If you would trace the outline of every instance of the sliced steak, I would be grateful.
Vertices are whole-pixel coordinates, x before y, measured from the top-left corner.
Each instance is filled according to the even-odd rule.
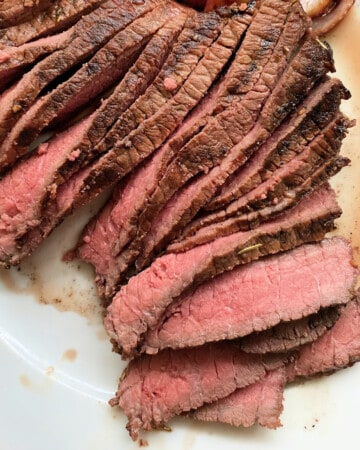
[[[158,198],[168,199],[192,177],[199,173],[207,171],[221,162],[226,155],[231,155],[231,160],[235,159],[234,153],[240,149],[235,145],[241,145],[242,140],[254,125],[258,114],[260,114],[260,127],[272,133],[290,111],[306,96],[317,80],[333,67],[330,52],[310,37],[304,44],[277,84],[275,79],[276,87],[261,111],[262,106],[270,93],[267,80],[260,80],[261,93],[254,90],[232,109],[228,109],[210,120],[208,125],[182,149],[169,167],[154,197],[154,201]],[[236,159],[239,165],[240,156]]]
[[[90,117],[83,120],[84,128],[80,142],[63,148],[67,157],[74,152],[78,155],[75,159],[66,157],[62,162],[58,169],[58,178],[63,182],[67,180],[75,170],[94,158],[94,149],[114,123],[120,115],[130,107],[139,96],[143,94],[158,74],[165,62],[184,25],[187,15],[180,12],[157,31],[157,32],[150,40],[134,64],[127,72],[122,80],[116,87],[113,92]]]
[[[239,224],[239,216],[247,215],[253,219],[245,224],[249,228],[282,212],[282,207],[290,208],[297,204],[305,194],[309,193],[350,162],[348,159],[336,158],[347,130],[352,123],[339,113],[338,117],[328,125],[321,136],[317,138],[301,153],[285,166],[280,168],[273,173],[271,177],[246,195],[233,202],[224,209],[202,216],[185,228],[184,227],[199,210],[216,188],[217,168],[185,187],[172,198],[152,223],[149,233],[145,236],[140,258],[136,262],[141,268],[148,261],[152,259],[154,253],[158,253],[181,232],[180,240],[195,234],[199,228],[203,232],[204,227],[220,222],[236,215]]]
[[[281,426],[280,418],[283,408],[283,393],[286,381],[286,371],[284,367],[269,372],[258,381],[244,388],[238,389],[227,397],[201,407],[190,413],[189,416],[194,419],[207,422],[219,422],[237,426],[250,427],[257,423],[265,428],[275,429]]]
[[[64,48],[69,42],[69,38],[71,38],[71,30],[68,30],[58,35],[42,38],[36,41],[25,44],[19,47],[13,47],[0,51],[0,91],[3,91],[9,84],[13,84],[22,71],[32,64],[38,61],[53,52]]]
[[[176,351],[167,350],[155,356],[143,356],[131,362],[121,378],[116,396],[110,403],[112,406],[119,405],[124,411],[128,418],[128,429],[132,438],[136,440],[141,429],[149,430],[163,427],[172,417],[199,407],[207,403],[226,397],[236,390],[254,383],[265,376],[267,372],[282,366],[283,362],[282,357],[252,355],[241,352],[234,343],[218,343],[199,348]]]
[[[335,175],[344,167],[350,164],[349,158],[339,157],[335,157],[318,169],[313,175],[297,188],[287,193],[282,200],[263,208],[237,216],[199,228],[196,222],[193,230],[191,223],[184,231],[184,235],[177,241],[171,244],[168,249],[180,251],[184,248],[188,249],[194,246],[212,241],[220,236],[224,236],[239,231],[247,231],[255,228],[263,222],[278,216],[284,216],[288,210],[297,205],[302,198],[317,189],[323,184],[327,182],[329,178]]]
[[[297,358],[294,363],[288,366],[288,382],[298,377],[308,377],[320,373],[332,372],[341,368],[349,366],[360,359],[360,300],[358,294],[355,299],[346,305],[341,314],[339,319],[334,326],[316,341],[301,347]]]
[[[334,117],[338,110],[341,100],[350,98],[350,93],[337,78],[331,78],[325,80],[315,88],[298,108],[303,114],[293,113],[259,149],[246,165],[234,173],[224,185],[218,195],[213,198],[204,208],[208,210],[215,210],[227,204],[252,190],[256,186],[268,178],[268,172],[272,173],[275,169],[293,158],[304,146],[315,138],[320,132]]]
[[[178,9],[166,6],[155,10],[146,15],[135,20],[124,30],[120,32],[107,43],[104,47],[100,49],[90,61],[82,66],[71,78],[58,86],[48,94],[40,98],[16,123],[1,146],[1,155],[0,166],[7,167],[26,152],[30,144],[37,138],[44,128],[50,124],[55,119],[59,121],[67,118],[74,112],[111,86],[115,82],[122,78],[155,32],[179,13]]]
[[[79,166],[96,144],[105,134],[107,129],[120,113],[143,92],[152,81],[161,67],[185,19],[183,15],[173,20],[160,29],[145,48],[143,52],[110,97],[105,100],[96,112],[79,123],[66,130],[39,147],[37,153],[16,165],[0,182],[0,197],[4,200],[0,206],[2,230],[2,241],[6,240],[7,244],[0,245],[1,249],[1,260],[7,260],[11,257],[15,259],[19,251],[18,240],[33,227],[38,225],[43,213],[44,204],[56,195],[57,185],[70,176],[75,167]],[[7,227],[5,216],[11,217],[11,227]],[[21,203],[25,191],[26,202]],[[27,193],[31,194],[28,199]],[[38,176],[33,175],[38,172]]]
[[[255,142],[250,144],[247,152],[240,152],[238,147],[232,152],[228,152],[235,143],[239,143],[251,129],[256,121],[262,106],[287,64],[289,58],[289,54],[284,55],[283,47],[286,43],[293,47],[300,39],[304,32],[303,27],[294,30],[294,22],[289,19],[275,49],[273,58],[265,67],[253,90],[248,92],[239,103],[215,116],[208,119],[202,131],[187,142],[173,160],[148,203],[150,205],[142,213],[139,222],[137,235],[126,251],[126,258],[129,266],[141,252],[141,256],[136,262],[136,267],[138,271],[150,262],[153,250],[161,246],[163,242],[169,240],[169,235],[174,224],[174,216],[162,223],[162,231],[168,225],[167,231],[160,237],[161,243],[151,238],[144,245],[143,240],[151,226],[152,219],[157,217],[168,200],[193,176],[200,172],[207,172],[212,166],[216,166],[224,157],[224,164],[231,165],[238,167],[241,161],[247,158],[252,150],[268,136],[269,132],[258,127],[255,132],[256,136]],[[210,199],[216,191],[216,184],[222,184],[224,175],[232,169],[228,168],[221,171],[216,182],[212,181],[203,189],[208,195]],[[212,148],[216,148],[217,156],[212,155]],[[153,229],[157,229],[158,222],[153,224]],[[185,225],[180,219],[179,228]],[[203,159],[205,166],[199,161]],[[186,211],[184,215],[188,216]]]
[[[289,322],[284,322],[268,330],[251,334],[241,339],[240,348],[247,353],[265,354],[266,353],[282,353],[293,350],[301,346],[315,341],[326,332],[332,328],[340,317],[341,311],[341,307],[335,306],[322,309],[317,313],[301,319]]]
[[[260,4],[260,9],[251,23],[239,51],[235,57],[236,63],[240,56],[252,51],[255,53],[254,57],[256,62],[260,59],[262,62],[269,60],[274,46],[280,34],[288,15],[289,11],[293,9],[298,11],[298,19],[302,11],[298,4],[292,8],[284,1],[278,1],[278,9],[276,14],[268,12],[274,5],[274,0],[265,0]],[[140,110],[136,109],[123,117],[119,129],[113,129],[117,133],[112,133],[106,140],[107,146],[113,146],[121,138],[126,136],[129,132],[141,123],[144,119],[149,117],[153,112],[148,113],[149,105],[146,105],[145,109],[143,105]],[[233,6],[230,11],[233,15],[240,14],[238,20],[231,21],[229,30],[223,34],[223,40],[231,39],[228,44],[233,45],[234,35],[238,38],[237,43],[239,42],[246,27],[249,25],[253,11],[251,3],[245,11],[244,8],[237,9]],[[179,88],[178,75],[173,71],[168,72],[168,78],[174,78],[176,82],[173,88],[176,92]],[[258,78],[258,73],[253,74],[254,70],[248,63],[248,68],[243,68],[244,72],[251,73],[254,80]],[[267,45],[260,51],[256,48],[254,52],[254,46],[260,45],[266,39]],[[229,72],[225,77],[226,81],[231,75],[233,71],[230,67]],[[225,12],[229,13],[229,9],[219,10],[219,12]],[[204,34],[204,29],[202,29],[200,34]],[[225,82],[225,89],[227,95],[226,84]],[[178,89],[174,88],[177,83]],[[209,25],[205,27],[206,32]],[[180,67],[181,72],[184,69]],[[122,131],[119,137],[119,131]]]
[[[124,169],[129,163],[129,158],[131,164],[140,158],[144,158],[144,149],[146,152],[146,157],[149,153],[149,147],[154,148],[154,140],[158,140],[159,133],[157,130],[159,122],[162,128],[167,129],[172,126],[171,132],[176,127],[172,125],[173,119],[171,114],[169,117],[169,108],[177,108],[180,112],[189,101],[187,98],[191,94],[196,100],[197,96],[196,92],[192,92],[195,88],[201,92],[202,89],[200,81],[205,81],[208,76],[207,72],[211,71],[212,66],[216,67],[216,63],[220,58],[224,58],[223,54],[229,44],[231,44],[231,51],[234,47],[233,42],[229,43],[228,38],[229,32],[227,32],[223,38],[219,38],[215,45],[211,47],[208,57],[203,59],[184,85],[168,103],[166,108],[158,112],[152,117],[153,121],[147,122],[141,134],[130,135],[124,143],[116,144],[119,139],[119,129],[115,127],[112,133],[106,139],[107,146],[115,144],[115,148],[106,157],[99,168],[99,174],[95,174],[89,181],[89,186],[92,190],[99,185],[102,187],[104,180],[117,179],[123,175]],[[121,117],[121,130],[120,139],[128,134],[128,132],[136,126],[143,120],[149,117],[149,113],[135,109],[132,115],[124,120]],[[284,22],[287,14],[282,12],[281,25],[277,25],[280,29],[284,26]],[[241,28],[243,29],[243,12],[239,11]],[[281,2],[287,13],[290,8],[288,4],[284,7],[285,2]],[[274,25],[272,32],[273,34],[280,33]],[[154,113],[159,106],[155,103]],[[258,15],[256,15],[252,25],[256,22]],[[189,108],[187,108],[182,118],[187,114]],[[176,125],[180,124],[176,116]],[[249,22],[248,15],[245,22]],[[226,62],[230,58],[226,55]],[[155,119],[156,125],[152,124]],[[217,56],[216,61],[213,56]],[[147,103],[146,108],[150,108]],[[147,132],[149,136],[144,135]]]
[[[19,239],[16,238],[16,251],[9,254],[5,254],[3,257],[4,264],[16,264],[24,256],[38,245],[62,219],[64,216],[73,210],[82,194],[81,191],[84,185],[84,180],[88,178],[83,175],[89,173],[89,171],[85,171],[74,175],[74,181],[70,178],[61,189],[58,194],[54,193],[51,197],[48,203],[44,207],[42,215],[42,220],[40,225],[36,224],[36,228],[32,232],[30,228],[28,232]],[[225,24],[223,32],[215,43],[215,48],[221,48],[220,43],[229,42],[229,30]],[[67,192],[67,201],[72,194],[72,203],[68,202],[64,205],[61,200],[63,196],[61,192]],[[211,70],[207,72],[207,76],[213,74],[213,70],[221,70],[220,66],[221,58]],[[77,151],[70,154],[70,158],[75,160],[79,156]],[[224,47],[224,51],[229,55],[231,52],[230,48]],[[207,57],[203,57],[203,63],[204,65]],[[207,27],[204,32],[210,33]],[[220,18],[216,23],[221,23]],[[93,167],[96,163],[91,168],[90,172],[93,171]],[[213,33],[218,33],[215,29]],[[191,36],[195,36],[192,31]],[[75,191],[75,186],[79,190]],[[180,55],[184,53],[183,49]],[[71,160],[70,165],[74,162]],[[209,41],[207,45],[211,45]],[[199,57],[202,55],[200,51]],[[64,167],[68,167],[67,163]],[[211,85],[211,80],[208,81]]]
[[[53,53],[40,62],[13,87],[6,91],[0,98],[0,143],[4,140],[12,126],[33,103],[38,96],[48,85],[59,77],[65,74],[71,69],[87,61],[95,52],[109,41],[114,35],[128,26],[132,21],[164,2],[160,0],[146,0],[140,5],[134,5],[132,0],[109,0],[96,10],[82,18],[71,30],[70,43],[65,48]]]
[[[251,91],[238,106],[227,110],[212,119],[204,129],[187,144],[183,148],[172,162],[151,199],[151,206],[143,213],[138,229],[138,235],[133,244],[127,252],[127,257],[130,263],[139,252],[135,250],[141,248],[141,242],[151,226],[152,218],[158,217],[161,210],[166,203],[184,184],[197,174],[213,169],[210,173],[208,178],[200,179],[195,186],[190,185],[191,195],[195,200],[190,208],[180,205],[181,213],[176,212],[172,218],[170,210],[166,221],[162,221],[162,235],[156,230],[156,240],[149,237],[141,256],[136,262],[136,268],[140,270],[151,261],[152,252],[171,240],[174,226],[176,231],[186,224],[207,201],[214,195],[216,191],[237,168],[245,162],[248,158],[279,124],[281,120],[278,112],[278,101],[277,97],[280,91],[279,98],[283,96],[283,91],[289,91],[289,96],[293,95],[292,85],[295,90],[302,77],[303,95],[312,87],[319,75],[327,71],[329,59],[323,48],[315,41],[309,40],[304,44],[299,53],[285,73],[275,89],[276,95],[271,95],[265,107],[276,118],[270,122],[260,116],[260,121],[255,124],[258,115],[269,93],[268,81],[260,80],[257,90]],[[322,73],[319,63],[312,79],[308,73],[304,74],[295,73],[294,67],[301,71],[300,61],[310,64],[306,59],[315,52],[321,48],[324,64]],[[155,218],[156,222],[152,224],[154,230],[158,229],[159,221]],[[264,125],[264,121],[269,122],[269,126]],[[298,102],[292,102],[293,108]],[[287,111],[284,107],[284,119]],[[235,133],[231,142],[231,133]],[[185,195],[187,203],[189,198]],[[232,123],[237,119],[237,124]],[[278,90],[280,84],[282,90]],[[270,110],[269,105],[273,105]]]
[[[159,172],[165,171],[166,165],[166,161],[171,157],[172,149],[171,144],[166,144],[143,167],[139,167],[128,179],[126,183],[121,183],[116,192],[112,201],[112,205],[107,207],[99,216],[99,227],[96,224],[97,219],[94,219],[84,232],[85,239],[90,245],[85,242],[78,251],[78,255],[88,261],[96,265],[111,264],[112,253],[115,257],[129,241],[135,236],[137,225],[137,219],[145,206],[150,194],[156,189],[158,176]],[[245,17],[243,15],[240,20],[233,18],[223,30],[219,39],[224,39],[230,28],[244,31],[246,29]],[[232,33],[233,39],[227,38],[228,44],[235,48],[240,39],[241,33]],[[89,242],[93,240],[95,248],[99,243],[102,248],[102,255],[99,259],[97,248],[93,253],[91,249],[92,244]],[[99,266],[98,274],[101,278],[102,269]],[[117,271],[116,266],[116,262],[114,262],[114,273]],[[130,205],[124,209],[123,204]],[[135,120],[133,126],[137,126]],[[109,269],[108,267],[105,272],[108,273]],[[246,19],[249,22],[249,15]]]
[[[290,9],[289,5],[285,1],[281,6],[281,10],[277,16],[275,23],[264,11],[268,12],[273,0],[269,0],[262,3],[259,11],[251,24],[233,65],[239,60],[244,59],[244,54],[254,50],[254,46],[268,38],[268,46],[263,46],[262,50],[255,49],[255,61],[259,61],[259,68],[271,56],[273,48],[281,31],[284,26],[284,22]],[[130,179],[128,188],[120,188],[122,199],[127,191],[132,195],[133,189],[130,187],[136,182],[136,178],[146,176],[150,180],[153,178],[150,189],[145,188],[143,193],[136,199],[139,207],[135,212],[136,216],[143,210],[149,196],[156,186],[157,180],[167,164],[174,154],[174,146],[172,142],[161,149],[160,154],[155,156],[153,162],[148,162],[146,170],[139,169],[138,174]],[[301,35],[305,32],[306,25],[299,23],[299,16],[303,16],[301,9],[298,5],[293,7],[292,14],[288,21],[292,26],[292,40],[294,35],[294,29]],[[120,240],[120,244],[116,243],[117,251],[120,251],[127,241],[133,237],[137,227],[134,219],[134,215],[129,215],[129,222],[127,228],[122,233],[123,237]],[[207,112],[213,109],[212,103],[215,100],[211,100],[200,106]],[[121,119],[122,128],[127,127],[126,132],[135,126],[132,122],[130,127]],[[115,138],[111,141],[107,140],[108,144],[114,144],[119,135],[115,134]],[[137,124],[139,121],[135,114],[130,118]],[[241,24],[241,31],[244,31],[244,19]],[[233,75],[234,70],[230,69],[229,75]],[[253,68],[252,69],[252,76],[256,81]],[[226,85],[225,80],[229,77],[226,75],[223,85]],[[245,70],[244,63],[242,67],[243,73]],[[118,218],[124,223],[122,217]],[[246,68],[250,73],[250,67]],[[251,87],[248,82],[248,90]],[[107,179],[108,177],[108,171],[106,170]],[[217,95],[214,95],[214,99],[216,99]],[[145,118],[140,115],[140,119]],[[124,131],[121,136],[125,135]],[[230,87],[232,83],[230,79]],[[191,120],[195,120],[192,116]]]
[[[154,353],[166,347],[175,348],[192,347],[208,342],[242,337],[274,327],[280,323],[294,321],[318,312],[322,308],[349,302],[356,280],[357,272],[351,264],[352,251],[347,241],[337,238],[318,244],[300,246],[292,251],[260,260],[251,264],[242,266],[218,276],[181,296],[168,309],[156,326],[148,332],[144,340],[143,349],[148,353]]]
[[[200,61],[191,70],[186,66],[187,76],[178,87],[176,91],[169,91],[163,83],[162,91],[168,91],[165,98],[162,93],[160,97],[160,106],[157,102],[142,104],[141,98],[141,108],[136,103],[131,111],[127,112],[126,116],[131,116],[129,120],[122,117],[117,127],[117,124],[105,139],[106,144],[105,148],[112,144],[111,150],[99,160],[99,164],[85,182],[83,192],[87,198],[89,189],[93,193],[101,192],[106,186],[117,181],[129,172],[162,145],[190,111],[195,107],[206,94],[232,55],[238,41],[238,36],[233,34],[233,39],[229,39],[229,31],[234,27],[225,26],[224,33],[221,33],[216,41],[196,57]],[[136,127],[129,135],[125,133]],[[175,72],[172,76],[177,79]],[[182,73],[184,68],[180,67]]]
[[[156,259],[150,267],[129,280],[128,284],[122,287],[109,306],[105,320],[105,326],[109,334],[113,338],[124,357],[130,356],[136,351],[148,330],[156,328],[157,324],[169,305],[187,289],[232,269],[237,266],[267,255],[290,249],[304,243],[321,240],[334,226],[334,218],[339,216],[341,212],[336,202],[335,193],[328,188],[324,188],[303,201],[286,216],[265,224],[249,232],[241,232],[217,239],[212,242],[181,253],[171,253]]]
[[[321,182],[327,181],[325,177],[333,174],[333,170],[327,170],[330,162],[331,168],[340,150],[342,142],[346,135],[348,128],[353,124],[342,113],[338,113],[335,117],[315,139],[306,146],[302,151],[286,164],[274,171],[268,178],[246,194],[219,210],[206,215],[202,215],[187,227],[182,233],[182,237],[192,236],[200,229],[213,224],[224,221],[231,217],[237,217],[252,213],[255,211],[273,206],[278,207],[272,211],[278,213],[283,211],[277,205],[281,204],[288,207],[292,206],[301,199],[301,194],[308,192],[319,185],[318,179],[321,173],[325,175],[320,177]],[[334,167],[342,167],[337,162]],[[159,217],[165,221],[162,213]],[[189,188],[180,195],[186,194]],[[264,221],[267,218],[262,216]]]
[[[287,52],[291,58],[295,45],[309,27],[310,23],[299,2],[289,3],[285,1],[269,0],[260,1],[259,10],[255,17],[233,62],[226,75],[226,79],[220,88],[215,110],[217,114],[240,99],[253,89],[258,82],[266,66],[268,66],[267,74],[270,82],[274,74],[269,71],[272,59],[277,59],[278,71],[281,71],[282,60]],[[282,52],[278,51],[282,45]]]
[[[39,15],[39,13],[51,7],[55,2],[55,0],[3,0],[0,4],[0,28],[5,28],[15,24],[23,22],[28,21]]]
[[[18,24],[0,31],[0,49],[13,46],[18,46],[30,41],[37,39],[46,35],[53,34],[73,24],[84,15],[89,13],[103,3],[105,0],[78,0],[75,2],[72,0],[56,0],[47,10],[34,16],[24,23]]]

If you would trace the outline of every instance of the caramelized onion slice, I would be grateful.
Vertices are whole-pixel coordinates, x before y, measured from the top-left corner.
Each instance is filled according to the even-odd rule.
[[[300,0],[303,7],[306,13],[312,18],[319,16],[321,16],[331,9],[334,5],[334,0]]]
[[[331,2],[328,8],[321,13],[321,15],[317,15],[317,17],[313,17],[313,30],[314,34],[319,35],[323,35],[327,33],[333,29],[338,23],[342,21],[349,11],[354,4],[355,0],[339,0],[335,2]],[[325,3],[327,2],[319,0],[319,3]],[[305,0],[300,1],[305,2]]]

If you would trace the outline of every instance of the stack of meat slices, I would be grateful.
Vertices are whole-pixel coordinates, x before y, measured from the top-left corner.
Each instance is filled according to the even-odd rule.
[[[344,367],[360,358],[360,301],[354,292],[357,274],[349,244],[342,238],[324,239],[342,212],[327,181],[350,161],[340,155],[341,144],[353,122],[340,111],[340,102],[351,95],[338,79],[328,76],[334,69],[330,47],[312,36],[310,22],[298,1],[263,0],[202,13],[167,0],[48,1],[4,3],[0,8],[0,224],[0,261],[3,266],[15,265],[32,252],[66,216],[110,187],[114,189],[111,199],[85,228],[76,248],[66,256],[81,259],[94,265],[99,295],[107,307],[105,325],[116,350],[130,362],[112,404],[121,406],[129,418],[129,432],[135,440],[141,429],[161,428],[173,415],[185,413],[198,420],[213,420],[248,426],[256,422],[271,428],[279,427],[284,385],[294,379]],[[51,138],[39,145],[33,144],[44,132]]]

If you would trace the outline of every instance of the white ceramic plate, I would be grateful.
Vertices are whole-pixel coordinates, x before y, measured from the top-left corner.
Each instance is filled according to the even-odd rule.
[[[75,242],[74,234],[86,221],[89,211],[85,209],[74,217],[68,219],[35,254],[22,265],[21,270],[0,271],[0,450],[102,450],[134,449],[139,447],[139,443],[132,443],[125,429],[126,417],[119,411],[113,410],[106,404],[116,389],[118,378],[124,366],[119,357],[112,353],[101,324],[101,314],[91,280],[91,270],[83,265],[61,263],[62,252]],[[360,364],[332,376],[310,381],[286,389],[282,428],[274,432],[256,427],[250,429],[237,429],[217,424],[196,424],[184,418],[172,420],[173,433],[157,432],[146,435],[150,447],[157,450],[168,449],[176,450],[234,448],[261,449],[279,449],[358,448],[358,410],[360,403]],[[342,108],[352,117],[360,119],[360,32],[360,7],[358,2],[352,12],[329,38],[334,50],[338,74],[353,93],[353,99]],[[334,183],[345,213],[340,220],[338,232],[352,239],[356,252],[355,256],[360,263],[359,247],[360,189],[358,178],[360,172],[359,131],[359,127],[353,129],[343,148],[343,153],[353,159],[352,166],[343,170]]]

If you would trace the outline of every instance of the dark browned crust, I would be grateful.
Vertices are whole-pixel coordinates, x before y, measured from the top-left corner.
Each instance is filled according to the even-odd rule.
[[[283,322],[271,329],[249,335],[239,340],[240,348],[244,351],[250,353],[264,354],[269,353],[281,353],[293,350],[305,344],[315,341],[327,331],[332,328],[340,316],[341,312],[341,307],[337,306],[323,308],[317,313],[295,321],[287,322]]]

